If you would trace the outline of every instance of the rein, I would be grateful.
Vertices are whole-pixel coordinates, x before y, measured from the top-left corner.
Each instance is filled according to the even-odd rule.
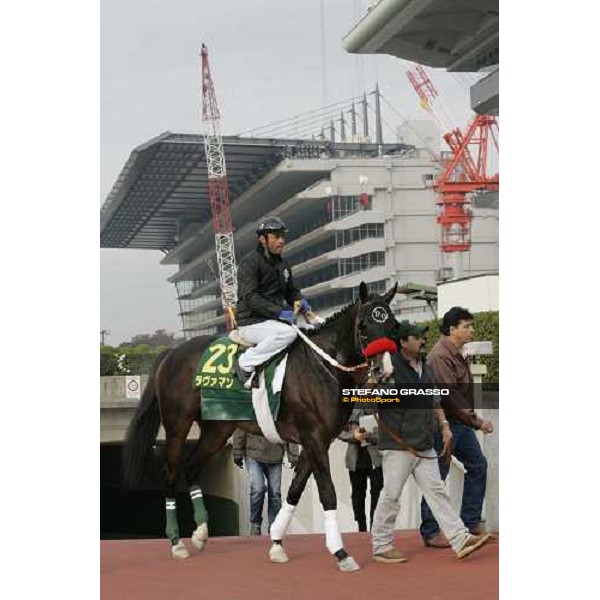
[[[295,324],[291,324],[291,325],[304,342],[316,353],[324,360],[332,366],[342,371],[351,373],[363,369],[370,367],[368,360],[358,365],[352,366],[346,366],[341,364],[337,360],[330,356],[302,332]]]

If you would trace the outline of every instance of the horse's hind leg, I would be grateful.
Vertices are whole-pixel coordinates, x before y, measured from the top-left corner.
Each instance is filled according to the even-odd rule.
[[[177,514],[176,497],[178,476],[186,438],[191,426],[193,419],[187,419],[177,429],[165,428],[166,438],[165,446],[166,472],[166,496],[165,500],[166,516],[166,534],[171,542],[171,550],[173,558],[187,558],[189,554],[184,544],[180,539]]]
[[[223,447],[226,441],[235,429],[235,424],[224,421],[207,421],[202,424],[200,438],[192,454],[187,460],[186,477],[188,482],[190,495],[194,510],[194,517],[196,528],[192,535],[192,544],[199,550],[203,549],[208,539],[208,517],[203,498],[203,494],[200,485],[200,478],[201,472],[207,461]]]

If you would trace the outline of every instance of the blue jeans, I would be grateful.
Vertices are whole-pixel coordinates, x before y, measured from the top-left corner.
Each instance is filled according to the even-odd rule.
[[[461,423],[451,421],[450,426],[453,436],[453,454],[465,467],[464,485],[460,516],[467,528],[472,529],[480,523],[484,497],[485,497],[487,476],[487,461],[482,451],[474,430]],[[427,503],[423,497],[421,505],[421,512],[422,522],[420,528],[421,536],[425,539],[430,539],[437,535],[440,529]],[[441,476],[444,481],[449,473],[450,463],[439,460],[439,467]],[[441,452],[443,445],[441,434],[436,433],[434,445],[437,452]]]
[[[270,527],[281,507],[281,489],[282,463],[265,463],[246,457],[246,463],[250,477],[250,520],[251,524],[260,526],[262,522],[263,505],[264,501],[265,491],[268,491],[268,519]]]

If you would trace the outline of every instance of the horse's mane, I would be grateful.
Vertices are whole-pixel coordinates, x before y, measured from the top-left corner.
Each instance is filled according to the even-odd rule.
[[[303,331],[309,338],[319,333],[328,325],[333,321],[339,317],[347,313],[352,308],[356,306],[357,300],[346,306],[342,308],[338,311],[329,316],[323,323],[311,329]],[[369,302],[377,299],[377,295],[373,294],[369,294],[367,301]]]

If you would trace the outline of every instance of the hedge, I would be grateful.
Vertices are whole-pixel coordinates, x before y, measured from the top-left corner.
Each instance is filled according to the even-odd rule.
[[[151,347],[143,344],[143,346],[117,348],[109,346],[101,346],[100,351],[100,376],[125,375],[129,374],[136,375],[149,374],[151,368],[158,354],[169,347],[165,346]]]
[[[109,346],[101,346],[100,353],[100,376],[129,374],[140,375],[149,373],[157,354],[164,350],[167,346],[152,347],[145,345],[141,346],[117,348]],[[492,341],[493,347],[493,355],[489,356],[477,357],[477,362],[487,365],[487,373],[484,379],[484,383],[499,384],[499,311],[476,313],[474,317],[475,340]],[[430,327],[425,348],[428,352],[438,339],[440,335],[438,320],[433,320],[423,323]],[[119,356],[125,356],[121,360],[119,364]]]

